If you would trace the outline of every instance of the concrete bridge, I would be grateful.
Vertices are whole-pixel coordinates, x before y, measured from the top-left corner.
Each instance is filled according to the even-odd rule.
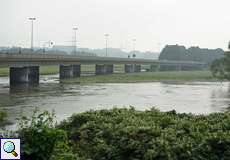
[[[123,64],[124,66],[125,73],[140,72],[141,70],[141,65],[158,65],[162,68],[166,67],[180,69],[184,68],[189,69],[203,69],[207,64],[203,63],[188,61],[163,61],[146,59],[126,58],[105,57],[81,56],[64,55],[32,54],[0,54],[0,67],[10,67],[10,84],[27,83],[39,83],[39,66],[59,65],[59,71],[60,79],[63,79],[75,77],[81,77],[81,64],[95,64],[95,74],[98,75],[112,74],[114,71],[114,64]]]

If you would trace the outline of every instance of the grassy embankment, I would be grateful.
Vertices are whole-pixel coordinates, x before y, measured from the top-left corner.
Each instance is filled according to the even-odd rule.
[[[44,66],[40,67],[40,73],[43,75],[55,74],[59,73],[59,68],[56,66]],[[9,68],[0,68],[0,77],[7,76],[9,75]]]
[[[41,75],[45,75],[58,74],[59,72],[59,67],[57,66],[41,66],[40,69],[40,73]],[[82,65],[82,71],[84,72],[91,71],[91,72],[95,71],[95,69],[94,65]],[[0,68],[0,77],[7,76],[9,75],[9,68]]]
[[[75,78],[67,80],[62,80],[63,83],[119,83],[140,82],[144,82],[165,81],[214,81],[217,80],[213,78],[210,71],[207,70],[203,71],[174,71],[154,72],[150,72],[132,73],[126,74],[121,72],[124,72],[124,67],[121,65],[116,65],[114,69],[120,73],[109,75],[96,76],[86,77]],[[40,74],[43,75],[54,74],[58,74],[59,70],[58,66],[44,66],[40,67]],[[95,72],[95,69],[94,65],[82,65],[82,72]],[[8,76],[9,72],[9,68],[0,68],[0,77],[3,76]]]
[[[229,112],[206,115],[179,114],[174,111],[168,112],[161,112],[155,109],[147,111],[138,111],[131,108],[129,109],[117,109],[96,111],[92,111],[79,114],[75,114],[67,120],[56,126],[53,123],[52,117],[47,111],[34,117],[32,121],[26,120],[21,126],[17,133],[21,139],[22,144],[22,154],[24,159],[57,160],[61,160],[65,159],[72,160],[85,160],[89,159],[98,160],[184,160],[212,160],[229,159],[230,155],[230,114]]]
[[[124,83],[141,82],[145,82],[164,81],[217,81],[212,76],[210,71],[169,71],[165,72],[148,72],[134,73],[124,74],[122,73],[118,74],[114,74],[102,76],[83,77],[70,79],[66,80],[62,80],[63,83]]]

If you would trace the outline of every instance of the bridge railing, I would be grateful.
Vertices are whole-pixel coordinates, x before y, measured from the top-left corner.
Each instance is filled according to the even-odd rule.
[[[4,54],[0,54],[0,63],[6,61],[13,62],[11,61],[18,62],[16,61],[24,62],[22,61],[39,62],[45,61],[48,62],[71,62],[86,63],[88,62],[96,64],[99,63],[108,63],[129,64],[152,64],[171,65],[205,65],[207,64],[203,62],[187,61],[176,61],[160,60],[148,59],[128,58],[106,57],[86,56],[63,55],[57,54],[30,54],[22,53],[24,54],[13,54],[8,53]]]

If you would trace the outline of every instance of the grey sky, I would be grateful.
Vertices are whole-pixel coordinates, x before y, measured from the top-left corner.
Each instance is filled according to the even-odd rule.
[[[228,0],[0,0],[0,46],[21,46],[30,47],[30,24],[28,17],[32,16],[37,18],[34,31],[34,42],[35,46],[41,46],[45,42],[51,40],[56,44],[71,45],[73,30],[72,32],[73,25],[79,28],[77,40],[80,47],[101,48],[105,46],[105,42],[104,33],[110,34],[109,41],[109,46],[117,48],[123,47],[129,50],[132,48],[132,38],[137,39],[136,45],[136,49],[145,51],[146,50],[158,51],[160,46],[162,47],[166,44],[179,44],[187,46],[198,46],[206,48],[221,48],[226,49],[227,44],[230,39],[230,1]]]

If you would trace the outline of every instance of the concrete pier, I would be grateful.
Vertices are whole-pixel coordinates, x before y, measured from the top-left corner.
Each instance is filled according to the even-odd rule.
[[[141,72],[141,65],[139,65],[135,64],[134,67],[134,72]]]
[[[112,74],[114,71],[114,65],[109,65],[105,64],[101,65],[102,64],[96,64],[95,73],[97,75],[101,75]]]
[[[81,65],[71,65],[67,66],[63,65],[60,65],[59,70],[59,75],[60,79],[65,79],[77,77],[80,77],[81,73]]]
[[[135,64],[125,64],[125,73],[130,73],[137,72],[141,72],[141,65],[137,64],[139,65]]]
[[[10,67],[10,85],[21,84],[25,83],[32,84],[39,84],[39,66],[30,66],[26,67]]]
[[[125,73],[133,73],[134,71],[134,65],[132,64],[125,64]]]
[[[109,74],[113,74],[114,72],[114,65],[105,65],[107,66],[106,69],[107,67],[107,72],[105,73]]]

